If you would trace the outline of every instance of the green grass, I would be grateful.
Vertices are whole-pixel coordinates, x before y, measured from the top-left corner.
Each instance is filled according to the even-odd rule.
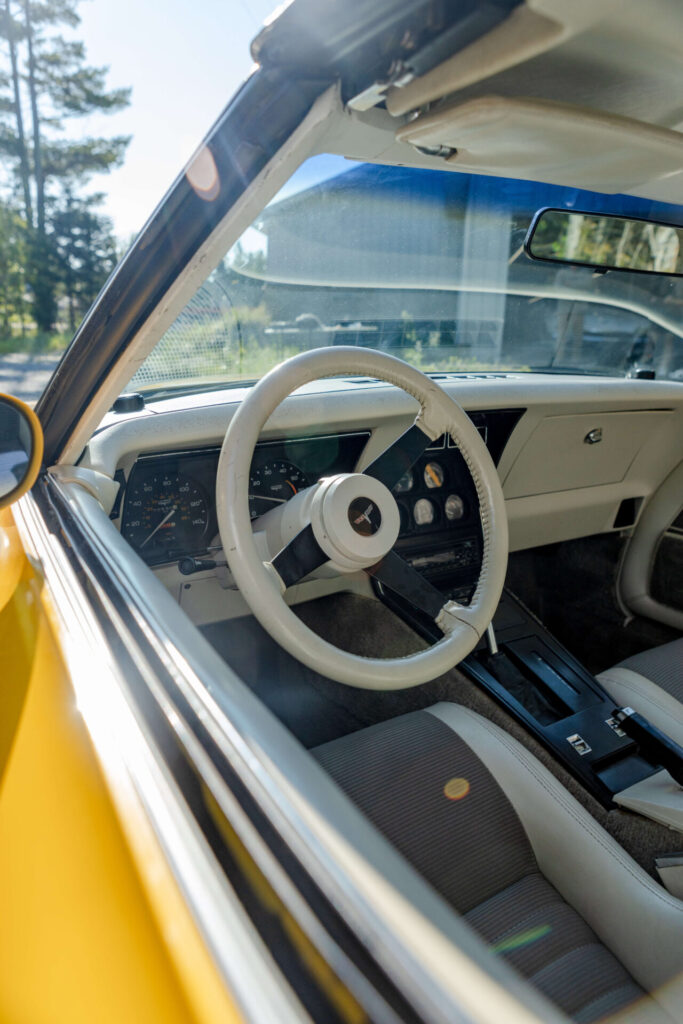
[[[53,332],[47,333],[35,331],[29,331],[23,338],[20,334],[0,336],[0,356],[17,353],[25,353],[29,355],[35,355],[47,353],[62,353],[71,340],[71,334],[67,332]]]
[[[159,347],[131,383],[132,387],[142,390],[189,384],[250,381],[258,379],[274,366],[302,350],[301,344],[245,345],[240,352],[237,346],[230,352],[205,352],[194,345],[171,345],[167,339],[165,350]],[[393,347],[387,351],[425,372],[468,372],[507,369],[462,351],[454,351],[452,347]],[[355,372],[352,359],[347,372],[350,377]]]

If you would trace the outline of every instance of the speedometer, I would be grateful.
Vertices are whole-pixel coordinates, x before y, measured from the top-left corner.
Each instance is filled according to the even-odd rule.
[[[122,532],[130,542],[144,557],[157,560],[165,556],[170,559],[188,551],[196,551],[202,548],[209,521],[209,509],[207,497],[200,485],[189,476],[173,472],[158,472],[138,478],[128,490],[126,496]]]
[[[256,518],[285,503],[297,493],[308,486],[308,480],[305,474],[293,464],[284,460],[273,460],[252,467],[249,484],[249,508],[251,519]]]

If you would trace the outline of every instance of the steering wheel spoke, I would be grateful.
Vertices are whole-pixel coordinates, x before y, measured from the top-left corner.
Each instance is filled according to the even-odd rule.
[[[272,565],[282,580],[287,589],[296,583],[328,561],[328,557],[319,545],[315,538],[312,526],[308,523],[272,560]]]
[[[435,620],[439,617],[446,602],[443,594],[427,580],[393,549],[380,562],[365,571],[380,583]]]
[[[416,422],[363,470],[364,474],[379,480],[391,491],[407,471],[411,469],[417,460],[434,441]]]

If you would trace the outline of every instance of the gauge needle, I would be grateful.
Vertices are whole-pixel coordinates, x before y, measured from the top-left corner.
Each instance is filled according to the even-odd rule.
[[[256,500],[269,501],[275,503],[286,503],[288,499],[281,499],[269,496],[264,495],[248,494],[248,498]]]
[[[146,538],[140,546],[141,548],[145,546],[148,542],[157,532],[174,514],[177,510],[177,505],[171,508],[171,509],[151,532]]]
[[[426,471],[436,487],[441,487],[441,482],[432,467],[428,465],[426,468]]]

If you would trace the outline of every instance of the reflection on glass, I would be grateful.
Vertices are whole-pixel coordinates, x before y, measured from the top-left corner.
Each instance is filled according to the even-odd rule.
[[[19,409],[7,402],[1,402],[0,407],[0,497],[4,497],[19,487],[24,480],[28,469],[32,447],[31,431],[27,421]]]
[[[561,210],[547,210],[540,214],[528,244],[529,253],[533,258],[581,264],[609,269],[635,270],[666,274],[683,274],[683,228],[665,224],[596,213],[584,213]]]
[[[424,473],[424,481],[427,488],[432,489],[440,488],[444,482],[444,472],[440,464],[436,462],[430,462],[425,466]]]
[[[621,260],[628,251],[638,267],[654,260],[659,270],[668,267],[663,250],[676,244],[670,229],[640,221],[631,236],[602,214],[623,213],[624,197],[602,196],[567,187],[432,169],[352,163],[336,155],[319,154],[306,161],[234,244],[193,296],[136,373],[130,389],[162,394],[168,386],[204,389],[209,381],[233,385],[255,380],[289,356],[320,347],[355,346],[389,352],[427,373],[549,369],[556,373],[572,370],[626,376],[635,368],[652,368],[658,377],[683,378],[683,278],[616,272],[598,276],[565,265],[605,228],[606,250]],[[565,238],[569,246],[560,263],[529,259],[524,242],[536,212],[557,207],[564,218],[584,205],[600,211],[584,217],[580,231]],[[683,222],[683,208],[628,197],[628,215]],[[207,199],[215,182],[205,153],[190,169],[193,185]],[[532,244],[547,245],[542,259],[559,259],[554,238],[543,237],[540,226]],[[353,375],[353,359],[344,376]]]
[[[513,951],[529,945],[550,934],[553,927],[549,924],[542,924],[506,937],[489,948],[495,953],[509,953]]]
[[[450,521],[456,521],[460,519],[464,516],[465,508],[463,500],[458,494],[452,494],[447,497],[444,507],[446,518]]]
[[[413,489],[414,480],[412,472],[409,470],[402,476],[394,488],[394,493],[403,493],[408,492]]]

